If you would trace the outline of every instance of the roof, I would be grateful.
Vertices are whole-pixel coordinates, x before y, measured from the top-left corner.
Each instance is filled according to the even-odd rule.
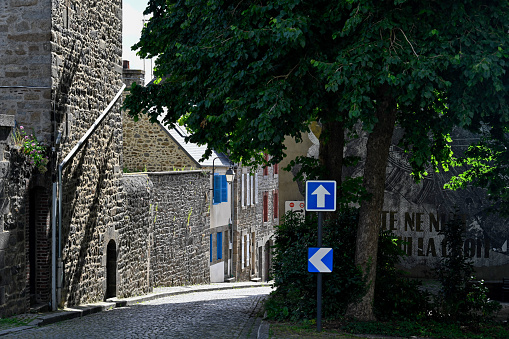
[[[212,167],[213,165],[216,167],[230,167],[231,163],[226,155],[212,150],[212,155],[208,159],[201,161],[200,160],[208,147],[205,145],[200,146],[194,143],[185,141],[185,137],[189,136],[188,131],[184,127],[180,126],[175,126],[174,128],[170,128],[162,123],[162,119],[165,114],[158,116],[159,124],[170,136],[187,154],[193,160],[202,167]]]

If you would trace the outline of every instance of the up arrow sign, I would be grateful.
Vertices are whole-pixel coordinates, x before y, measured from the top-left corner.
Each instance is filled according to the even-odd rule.
[[[306,182],[306,211],[336,211],[336,181],[326,180],[310,180]]]
[[[320,208],[324,208],[325,206],[325,197],[326,195],[330,195],[331,193],[324,188],[323,185],[321,185],[311,194],[317,196],[317,207]]]
[[[318,273],[331,273],[333,266],[333,248],[308,248],[308,271]]]

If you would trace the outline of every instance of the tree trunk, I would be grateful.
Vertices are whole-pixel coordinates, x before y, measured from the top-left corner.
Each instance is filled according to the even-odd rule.
[[[359,211],[359,220],[356,244],[355,264],[362,270],[367,283],[367,291],[359,303],[349,305],[347,315],[362,321],[375,320],[373,309],[374,292],[376,275],[376,268],[381,209],[383,205],[387,161],[396,118],[396,106],[391,97],[383,96],[379,102],[381,103],[377,108],[376,116],[378,120],[373,130],[368,137],[363,182],[364,187],[371,196],[368,200],[362,202]]]
[[[322,166],[324,166],[326,171],[324,180],[336,180],[338,190],[337,195],[339,198],[342,179],[343,152],[345,140],[344,135],[343,125],[341,122],[334,121],[323,124],[320,136],[320,144],[319,155]]]

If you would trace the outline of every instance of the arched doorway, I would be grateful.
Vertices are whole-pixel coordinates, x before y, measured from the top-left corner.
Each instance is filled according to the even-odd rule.
[[[117,273],[117,257],[116,244],[114,240],[110,240],[107,246],[106,255],[106,289],[105,300],[116,296],[117,292],[117,283],[116,279]]]
[[[265,247],[264,252],[265,253],[264,268],[263,280],[265,281],[269,281],[270,279],[270,256],[271,248],[270,241],[267,241],[264,247]]]

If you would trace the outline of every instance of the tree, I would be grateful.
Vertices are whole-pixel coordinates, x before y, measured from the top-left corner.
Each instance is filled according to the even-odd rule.
[[[164,123],[175,124],[182,116],[192,133],[189,140],[220,151],[229,152],[234,160],[250,164],[263,163],[262,150],[272,154],[271,163],[279,162],[284,156],[284,136],[291,136],[299,140],[312,120],[322,123],[320,161],[329,178],[341,183],[345,131],[360,123],[369,134],[363,184],[370,198],[361,203],[357,238],[356,263],[363,271],[370,285],[361,303],[350,307],[349,314],[360,319],[373,319],[372,307],[379,228],[385,181],[385,168],[395,123],[405,129],[401,145],[408,153],[417,180],[429,164],[437,169],[452,158],[448,135],[454,126],[474,129],[506,123],[508,118],[506,62],[508,1],[464,1],[460,3],[445,1],[337,1],[313,0],[240,1],[150,0],[145,13],[154,15],[143,30],[140,42],[133,46],[141,57],[157,57],[155,74],[159,79],[146,87],[134,85],[124,105],[136,119],[139,114],[148,114],[155,123],[157,115],[165,114]]]

